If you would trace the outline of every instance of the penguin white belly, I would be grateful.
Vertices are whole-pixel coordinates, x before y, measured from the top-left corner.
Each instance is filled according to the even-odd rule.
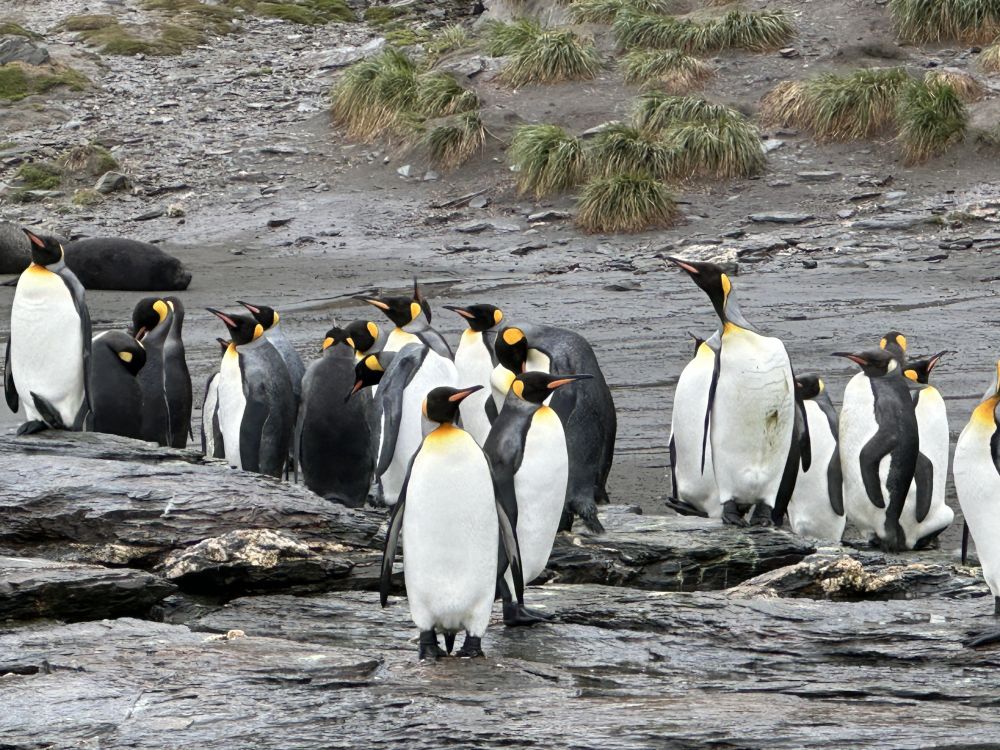
[[[738,328],[723,335],[720,372],[711,420],[711,437],[714,469],[720,497],[723,502],[734,500],[747,504],[761,502],[773,508],[791,441],[794,415],[793,388],[790,364],[784,347],[778,339],[763,337],[749,331]]]
[[[420,339],[415,335],[398,328],[394,328],[387,338],[383,351],[390,352],[398,352],[405,346],[412,343],[421,343]]]
[[[232,468],[242,468],[240,452],[240,438],[241,426],[246,404],[238,353],[232,345],[223,357],[221,364],[218,389],[218,409],[220,428],[223,438],[226,459]]]
[[[874,397],[869,379],[860,373],[852,378],[845,390],[839,423],[840,452],[843,480],[843,492],[845,511],[848,519],[863,534],[869,536],[882,535],[884,531],[885,509],[876,507],[870,500],[864,486],[860,466],[860,453],[864,447],[878,431],[874,410]],[[884,498],[886,498],[885,487],[890,457],[886,455],[879,466]]]
[[[498,412],[502,410],[505,400],[512,384],[516,376],[509,370],[499,364],[493,369],[490,380],[490,386],[491,394]]]
[[[975,545],[985,579],[994,597],[1000,596],[1000,476],[993,462],[990,446],[990,441],[995,429],[991,417],[988,423],[978,421],[976,414],[963,431],[957,443],[954,458],[954,480],[959,503]]]
[[[920,393],[916,408],[920,452],[930,460],[933,467],[933,481],[930,510],[924,520],[918,523],[916,517],[916,481],[911,484],[900,519],[901,524],[906,536],[907,547],[912,549],[920,539],[945,529],[954,519],[954,512],[945,502],[950,437],[945,403],[937,389],[929,386]]]
[[[11,311],[10,334],[11,371],[28,421],[41,419],[30,394],[34,393],[48,400],[58,411],[65,425],[73,426],[85,398],[85,377],[83,361],[83,336],[81,322],[70,291],[60,276],[39,266],[31,265],[22,275],[17,285]]]
[[[459,428],[450,427],[430,433],[412,465],[402,525],[402,538],[404,546],[404,573],[408,603],[413,621],[423,631],[436,627],[446,631],[468,630],[471,636],[482,637],[488,624],[494,599],[497,569],[499,530],[491,473],[486,458],[471,436]]]
[[[795,488],[788,507],[788,515],[790,526],[795,533],[801,536],[827,541],[837,542],[841,540],[846,523],[846,515],[838,515],[831,506],[828,468],[838,445],[831,430],[826,415],[815,401],[806,400],[804,404],[810,432],[811,454],[811,464],[809,472],[803,472],[800,466]]]
[[[215,433],[213,421],[215,417],[219,401],[218,395],[219,389],[220,373],[216,373],[209,382],[203,406],[202,417],[202,429],[205,440],[205,450],[206,456],[210,457],[214,455],[215,449],[215,445],[214,441]]]
[[[678,486],[673,488],[677,497],[706,512],[712,519],[721,517],[722,510],[713,465],[711,440],[705,446],[704,472],[702,470],[702,451],[705,415],[708,402],[708,394],[714,366],[714,354],[709,350],[702,353],[701,349],[683,370],[676,386],[671,419],[671,435],[675,448],[673,475]]]
[[[491,385],[494,366],[489,351],[483,341],[482,334],[467,329],[463,334],[455,356],[455,361],[460,387],[482,385],[483,389],[465,398],[459,405],[463,428],[469,432],[480,446],[484,444],[491,426],[486,410],[486,403],[491,397]]]

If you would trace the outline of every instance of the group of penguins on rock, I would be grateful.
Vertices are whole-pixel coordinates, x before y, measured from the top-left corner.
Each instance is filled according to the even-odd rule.
[[[468,324],[455,351],[432,326],[432,310],[415,282],[411,296],[358,298],[382,311],[391,325],[363,319],[326,331],[318,358],[307,367],[282,331],[277,310],[240,301],[246,314],[210,310],[226,327],[219,368],[206,384],[202,414],[202,450],[236,468],[280,477],[300,470],[305,484],[319,495],[355,508],[369,501],[391,507],[382,567],[381,602],[386,605],[397,546],[405,545],[403,570],[411,616],[420,631],[420,658],[451,654],[457,632],[466,632],[459,656],[478,656],[495,598],[502,598],[505,625],[527,625],[552,618],[525,605],[524,585],[543,573],[558,530],[570,528],[576,515],[593,531],[601,531],[596,505],[608,502],[606,487],[618,427],[612,396],[590,345],[577,333],[546,325],[507,324],[503,311],[490,303],[448,308]],[[695,342],[695,353],[677,383],[669,443],[674,510],[737,524],[781,525],[787,517],[796,534],[838,541],[848,520],[889,551],[926,547],[954,520],[945,500],[949,439],[944,401],[927,379],[945,351],[918,362],[907,359],[905,336],[892,331],[872,350],[840,354],[862,367],[847,387],[839,419],[821,378],[795,375],[781,340],[761,335],[740,313],[728,275],[716,264],[670,258],[708,294],[721,323],[715,335]],[[21,435],[46,429],[95,430],[184,448],[191,433],[192,390],[182,341],[183,306],[177,297],[145,298],[134,307],[131,330],[92,334],[83,288],[65,264],[61,243],[26,230],[33,260],[16,284],[4,370],[5,396],[12,411],[25,407]],[[1000,517],[991,506],[1000,493],[1000,362],[993,383],[962,434],[953,460],[957,492],[1000,614]]]

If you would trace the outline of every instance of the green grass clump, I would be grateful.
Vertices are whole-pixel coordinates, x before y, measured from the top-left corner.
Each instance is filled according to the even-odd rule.
[[[521,194],[532,193],[536,198],[570,189],[584,180],[587,167],[587,160],[581,140],[562,128],[552,125],[541,124],[520,126],[514,133],[508,155],[512,164],[517,167],[517,187]]]
[[[102,202],[103,196],[97,191],[93,189],[81,189],[74,192],[72,199],[72,204],[83,207],[88,207],[96,205]]]
[[[349,137],[364,140],[370,140],[383,135],[400,135],[410,131],[418,94],[418,69],[416,64],[402,52],[389,48],[380,54],[359,62],[349,68],[336,86],[333,96],[333,116],[336,122],[346,127]]]
[[[120,164],[106,148],[95,143],[74,146],[59,157],[58,162],[66,172],[81,176],[98,177],[110,171],[116,171],[120,169]]]
[[[485,142],[485,129],[477,110],[456,115],[430,129],[424,138],[432,164],[441,169],[452,169],[464,163],[477,153],[481,151]]]
[[[765,159],[758,128],[736,111],[728,109],[712,117],[679,122],[663,131],[662,138],[674,155],[673,176],[679,178],[706,177],[720,179],[754,176],[764,171]]]
[[[700,23],[687,19],[679,20],[671,16],[643,13],[626,9],[617,14],[612,28],[620,47],[624,49],[640,48],[669,49],[673,48],[692,53],[701,53],[736,48],[752,51],[765,51],[780,48],[794,35],[794,29],[785,14],[779,11],[748,12],[740,10],[731,11],[721,18]]]
[[[967,111],[960,97],[953,87],[940,81],[912,81],[902,92],[898,107],[899,134],[898,139],[901,146],[904,163],[911,165],[921,163],[944,152],[947,148],[964,138],[968,119]]]
[[[579,227],[589,233],[639,232],[648,229],[668,227],[675,222],[678,215],[676,205],[666,185],[646,174],[626,173],[592,180],[585,187],[579,200],[576,222]]]
[[[486,53],[493,57],[506,56],[517,52],[538,38],[544,31],[541,25],[535,20],[522,18],[509,23],[493,20],[484,25],[484,41]]]
[[[500,73],[499,79],[510,86],[519,87],[528,84],[552,83],[573,80],[586,80],[594,78],[602,65],[600,54],[591,41],[581,39],[571,31],[553,30],[543,32],[513,53],[512,58]]]
[[[473,91],[462,87],[452,74],[441,72],[429,72],[420,76],[417,81],[416,108],[421,115],[432,118],[440,117],[478,109],[480,104],[478,95]]]
[[[233,20],[238,16],[233,10],[223,5],[209,5],[197,0],[143,0],[142,5],[145,9],[166,11],[170,13],[171,23],[192,28],[200,32],[224,35],[234,32]]]
[[[88,31],[93,31],[103,29],[117,25],[117,21],[114,16],[106,14],[84,14],[70,16],[63,20],[60,26],[64,29],[71,32]]]
[[[713,74],[712,67],[703,61],[676,50],[646,50],[638,49],[630,52],[623,58],[621,66],[625,82],[647,86],[656,85],[666,91],[676,94],[683,94],[701,87]]]
[[[75,91],[83,90],[90,83],[86,77],[74,69],[60,66],[32,66],[17,62],[0,65],[0,100],[17,101],[31,95],[44,93],[56,87],[65,86]]]
[[[990,73],[995,73],[1000,72],[1000,40],[997,40],[982,50],[978,60],[980,68],[985,72]]]
[[[972,76],[962,71],[953,69],[937,69],[926,72],[924,79],[929,83],[933,82],[942,83],[952,87],[962,101],[968,103],[980,100],[986,93],[986,88]]]
[[[899,95],[912,79],[903,68],[880,69],[860,70],[846,76],[827,74],[802,82],[784,82],[764,97],[761,103],[761,121],[767,126],[792,126],[807,130],[817,141],[844,141],[869,138],[889,128],[893,124]]]
[[[42,39],[42,36],[13,21],[0,22],[0,36],[20,36],[34,40]]]
[[[903,41],[920,43],[952,40],[968,43],[983,43],[991,41],[1000,33],[1000,0],[891,0],[888,7],[898,34]]]
[[[470,45],[470,38],[466,29],[457,23],[440,29],[427,43],[426,47],[428,54],[435,58],[437,58],[454,51],[466,48]]]
[[[31,162],[22,165],[17,172],[15,178],[22,188],[28,190],[54,190],[60,187],[62,180],[62,171],[57,165],[46,162]]]
[[[674,5],[673,0],[575,0],[568,5],[568,10],[573,21],[580,24],[586,23],[609,24],[613,22],[619,12],[626,9],[651,14],[664,14],[670,12]]]
[[[632,109],[632,122],[635,127],[655,132],[659,132],[680,122],[691,121],[703,121],[715,119],[729,112],[729,108],[711,103],[699,97],[673,95],[658,91],[650,91],[639,96]]]
[[[596,175],[608,177],[624,173],[643,173],[659,180],[665,179],[671,172],[675,154],[670,146],[654,131],[641,129],[618,123],[606,128],[595,136],[588,149],[588,159]]]
[[[369,6],[364,13],[364,20],[375,25],[385,25],[405,14],[407,10],[403,7],[389,6]]]

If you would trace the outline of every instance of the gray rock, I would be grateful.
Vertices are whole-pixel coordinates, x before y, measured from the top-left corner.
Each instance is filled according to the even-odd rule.
[[[484,196],[479,196],[472,199],[468,202],[468,207],[475,209],[481,209],[487,207],[490,203],[490,199]]]
[[[486,57],[478,56],[466,57],[443,61],[435,66],[435,69],[445,72],[450,73],[458,78],[473,78],[488,68]]]
[[[781,148],[785,145],[784,141],[777,139],[767,139],[762,143],[762,147],[765,153],[770,153],[776,150]]]
[[[798,224],[813,220],[815,216],[811,214],[784,212],[764,212],[749,215],[749,221],[756,223]]]
[[[413,176],[413,166],[409,164],[397,168],[396,172],[400,176],[406,178]]]
[[[440,175],[435,171],[429,170],[424,173],[422,180],[426,182],[429,181],[436,181],[440,179]]]
[[[837,171],[823,170],[817,170],[815,171],[802,171],[797,173],[798,180],[805,182],[828,182],[839,179],[843,177],[842,173]]]
[[[328,69],[344,67],[376,54],[382,50],[386,43],[385,38],[378,37],[360,46],[346,46],[338,47],[323,55],[317,60],[316,67],[320,69]]]
[[[46,48],[36,44],[23,36],[1,36],[0,41],[0,65],[14,62],[18,62],[37,66],[47,64],[50,60],[50,54]]]
[[[853,217],[856,213],[856,211],[852,209],[841,209],[837,213],[838,218],[843,219],[848,219]]]
[[[580,138],[585,139],[591,138],[601,133],[610,127],[619,124],[620,120],[611,120],[590,128],[584,131],[580,134]]]
[[[477,221],[473,220],[454,227],[453,230],[460,233],[473,234],[480,233],[489,229],[493,228],[492,223],[484,221]]]
[[[882,229],[893,230],[902,230],[915,228],[930,223],[933,218],[922,214],[891,213],[858,220],[851,224],[851,228],[867,230],[878,230]]]
[[[534,213],[527,216],[528,223],[559,221],[568,219],[572,217],[571,213],[567,211],[549,210],[546,210]]]
[[[129,180],[123,173],[113,172],[107,172],[101,176],[95,186],[96,191],[103,194],[108,194],[116,191],[129,189]]]

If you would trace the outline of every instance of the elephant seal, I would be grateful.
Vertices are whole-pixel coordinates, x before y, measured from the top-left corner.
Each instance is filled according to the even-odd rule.
[[[30,264],[30,242],[25,234],[18,225],[8,222],[0,221],[0,274],[19,274]]]
[[[65,245],[66,263],[76,274],[86,289],[133,291],[173,291],[186,289],[191,281],[191,273],[185,269],[179,260],[152,244],[124,238],[95,237],[71,241]]]

